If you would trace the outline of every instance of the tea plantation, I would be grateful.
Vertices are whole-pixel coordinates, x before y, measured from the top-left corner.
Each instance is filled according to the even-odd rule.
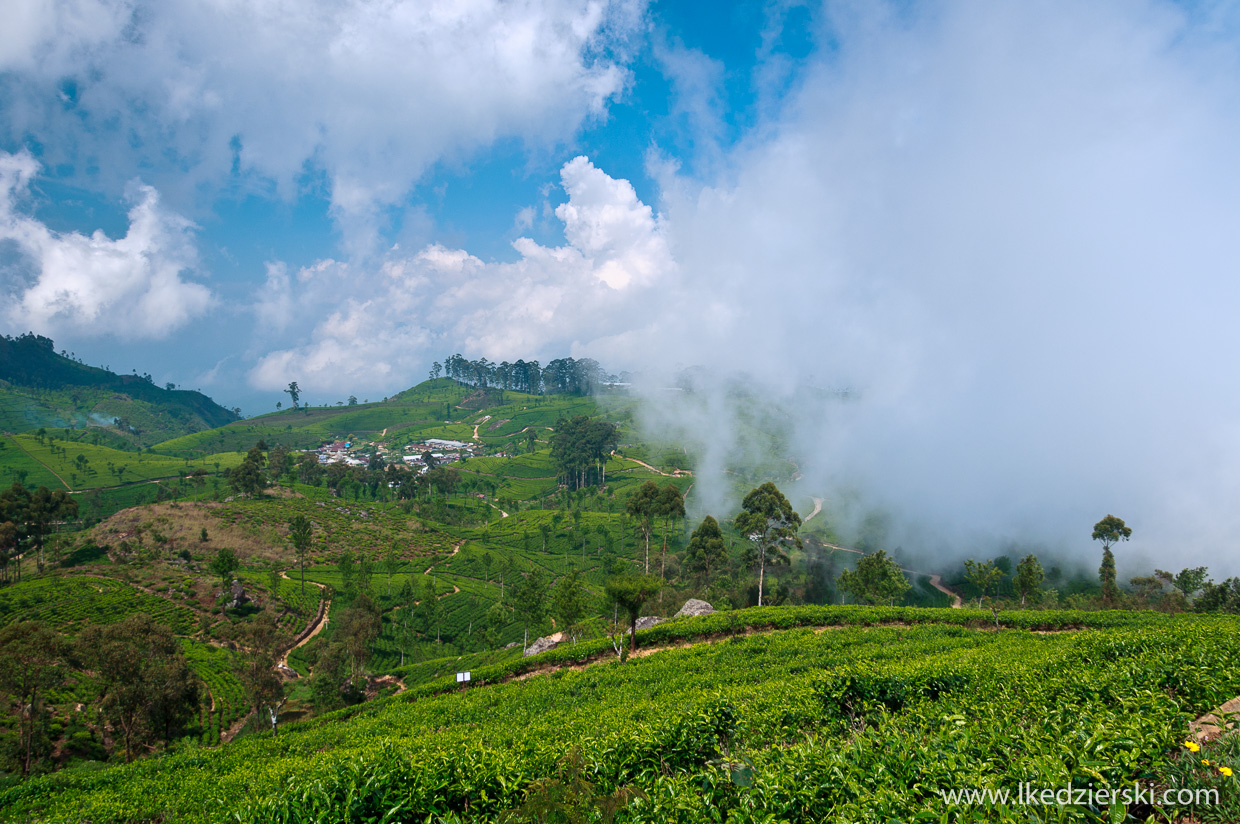
[[[42,776],[0,794],[0,821],[494,821],[506,810],[562,810],[582,817],[544,820],[601,820],[604,807],[621,805],[616,821],[1010,822],[1143,820],[1150,809],[1015,806],[1007,804],[947,805],[939,791],[961,788],[1111,787],[1158,782],[1183,739],[1186,721],[1240,692],[1240,622],[1234,618],[1130,612],[1004,612],[997,631],[984,613],[961,610],[805,607],[746,610],[670,622],[638,635],[642,644],[674,646],[620,664],[604,643],[557,649],[541,657],[479,670],[474,687],[461,692],[450,679],[285,728],[278,737],[253,735],[213,751],[192,747],[126,766]],[[534,668],[551,668],[535,677],[504,680]]]

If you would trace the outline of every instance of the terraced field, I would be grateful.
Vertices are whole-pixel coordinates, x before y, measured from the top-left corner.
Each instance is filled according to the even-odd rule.
[[[176,633],[186,634],[195,630],[197,619],[193,610],[156,595],[149,594],[122,582],[107,578],[79,576],[48,576],[25,580],[0,589],[0,625],[19,620],[41,620],[61,631],[73,633],[87,624],[104,624],[117,622],[139,612],[149,614],[159,623],[172,627]]]

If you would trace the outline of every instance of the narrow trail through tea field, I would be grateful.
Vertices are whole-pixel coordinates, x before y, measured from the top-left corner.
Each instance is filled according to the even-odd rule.
[[[452,551],[449,555],[449,558],[456,555],[465,543],[464,539],[455,545]],[[423,575],[430,575],[436,563],[432,563],[424,572]]]
[[[659,475],[666,477],[677,477],[692,476],[692,471],[678,469],[671,473],[664,472],[638,459],[623,456],[624,460],[632,461]],[[614,451],[610,454],[615,455]]]

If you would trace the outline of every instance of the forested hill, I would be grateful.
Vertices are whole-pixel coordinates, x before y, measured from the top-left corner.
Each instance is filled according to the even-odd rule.
[[[0,429],[10,432],[32,431],[42,427],[80,427],[90,424],[111,427],[136,446],[146,446],[175,437],[225,425],[239,419],[235,412],[225,409],[200,392],[157,387],[148,375],[120,375],[98,367],[89,366],[57,352],[51,339],[30,333],[16,337],[0,336]]]

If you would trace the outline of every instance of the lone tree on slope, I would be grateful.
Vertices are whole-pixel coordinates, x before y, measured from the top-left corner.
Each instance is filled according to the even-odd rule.
[[[1094,526],[1092,539],[1103,543],[1103,559],[1099,570],[1104,604],[1113,607],[1119,596],[1115,559],[1110,547],[1117,542],[1129,540],[1133,530],[1126,526],[1123,520],[1109,514]]]

